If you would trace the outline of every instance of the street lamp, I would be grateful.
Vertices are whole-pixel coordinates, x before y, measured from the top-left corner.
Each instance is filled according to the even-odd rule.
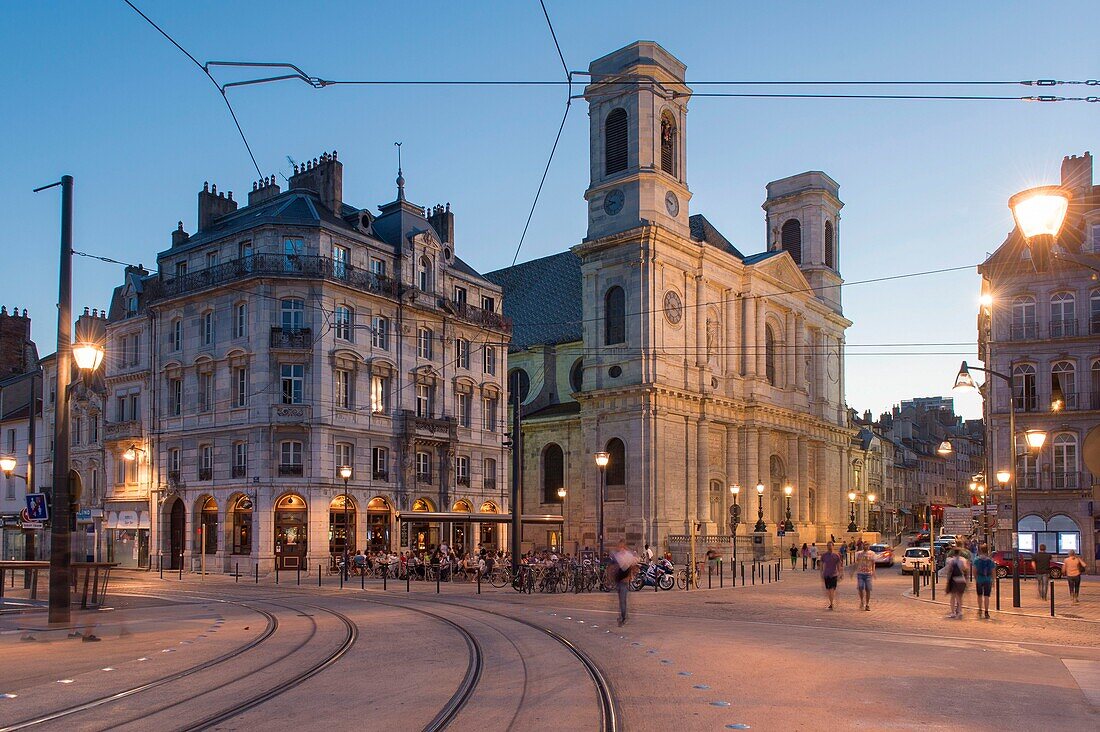
[[[762,504],[762,497],[766,487],[761,483],[757,483],[756,490],[758,494],[758,519],[754,527],[754,532],[766,532],[767,528],[764,519]]]
[[[732,554],[734,565],[736,567],[737,555],[737,531],[740,520],[740,507],[738,501],[738,497],[741,489],[738,484],[732,484],[729,488],[733,502],[729,508],[730,518],[730,526],[731,540],[733,545],[732,550]]]
[[[786,499],[785,521],[783,525],[783,530],[786,532],[795,530],[791,517],[791,498],[793,491],[793,487],[788,484],[783,489]]]
[[[874,505],[877,498],[875,494],[870,494],[866,497],[869,503],[868,516],[868,529],[871,531],[875,531],[877,527],[877,523],[875,522]]]
[[[123,453],[122,456],[125,460],[131,462],[137,459],[139,451],[140,453],[146,452],[132,443]]]
[[[348,514],[348,505],[349,501],[348,488],[348,484],[349,480],[352,475],[352,468],[346,465],[339,468],[339,474],[342,479],[344,484],[343,503],[343,565],[343,574],[345,582],[349,581],[349,562],[348,541],[349,537]]]
[[[850,505],[850,522],[848,528],[848,532],[857,532],[858,528],[856,524],[855,509],[855,501],[857,496],[855,492],[849,492],[848,496]]]
[[[969,367],[966,361],[963,360],[955,382],[954,390],[977,389],[977,385],[970,373],[971,368],[1001,379],[1009,385],[1009,453],[1010,461],[1014,466],[1017,461],[1015,415],[1015,397],[1012,377],[994,370],[980,367]],[[1019,514],[1018,489],[1018,478],[1011,481],[1012,531],[1016,551],[1013,562],[1013,607],[1021,607],[1018,548]],[[1036,429],[1024,430],[1025,441],[1030,451],[1038,452],[1046,441],[1046,432]]]
[[[604,504],[605,482],[605,472],[610,460],[610,454],[607,452],[596,452],[594,456],[595,461],[600,473],[600,479],[598,499],[598,561],[602,563],[604,556]]]
[[[1031,253],[1032,262],[1036,272],[1044,272],[1047,268],[1053,244],[1061,229],[1066,217],[1070,195],[1069,191],[1059,186],[1042,186],[1022,191],[1010,197],[1008,204],[1012,212],[1017,227],[1024,239]]]
[[[5,476],[10,478],[17,464],[17,461],[15,457],[4,455],[6,456],[0,456],[0,469],[5,475]]]

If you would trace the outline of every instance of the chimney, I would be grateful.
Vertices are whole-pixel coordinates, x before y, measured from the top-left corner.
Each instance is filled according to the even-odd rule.
[[[869,424],[873,423],[873,419],[872,414],[870,409],[865,410],[863,419],[865,424]]]
[[[337,151],[330,153],[324,153],[319,157],[294,167],[294,174],[289,181],[289,189],[305,189],[318,194],[322,204],[337,216],[342,216],[342,165],[337,158]]]
[[[177,229],[172,232],[171,237],[172,247],[176,247],[186,243],[189,239],[189,235],[183,228],[183,222],[179,220]]]
[[[232,196],[232,192],[229,192],[228,197],[223,193],[218,194],[216,185],[210,186],[208,182],[204,182],[204,188],[198,195],[198,231],[204,231],[219,218],[236,211],[237,205]]]
[[[428,218],[428,221],[436,232],[442,243],[454,245],[454,216],[450,209],[449,201],[444,208],[443,204],[434,206]]]
[[[280,194],[281,190],[276,181],[275,174],[253,183],[253,190],[249,193],[248,200],[248,205],[251,206],[272,198]]]
[[[15,308],[9,313],[5,305],[0,310],[0,378],[26,373],[35,365],[29,362],[27,347],[30,343],[30,320],[25,309],[20,313],[19,309]]]
[[[1064,157],[1061,166],[1061,184],[1072,191],[1076,195],[1083,190],[1087,192],[1093,186],[1093,163],[1091,153],[1087,151],[1079,157],[1075,155]]]

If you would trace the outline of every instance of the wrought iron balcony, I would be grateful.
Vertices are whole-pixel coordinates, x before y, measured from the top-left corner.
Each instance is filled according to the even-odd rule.
[[[484,481],[484,485],[485,489],[490,490],[495,490],[496,488],[497,482],[495,478],[486,478]]]
[[[163,275],[149,286],[153,301],[181,296],[251,277],[280,277],[325,279],[340,282],[361,290],[390,297],[397,297],[400,289],[397,281],[326,257],[267,253],[258,253],[178,276]]]
[[[239,478],[246,477],[247,471],[246,466],[242,465],[234,465],[232,468],[232,478]]]
[[[137,439],[141,439],[143,435],[142,422],[135,420],[118,422],[107,422],[104,429],[104,436],[107,441],[118,440]]]
[[[313,344],[312,332],[310,328],[292,329],[285,329],[274,325],[271,329],[270,342],[270,347],[276,349],[286,349],[307,350],[312,348]]]
[[[303,464],[280,464],[278,467],[278,476],[303,476]]]
[[[203,481],[208,481],[212,479],[212,468],[208,467],[199,467],[198,470],[198,480]]]
[[[1075,489],[1079,487],[1080,483],[1079,478],[1079,474],[1075,472],[1059,471],[1052,472],[1052,481],[1054,489]]]
[[[469,476],[457,476],[456,481],[457,485],[464,486],[468,487],[470,484],[470,480]]]
[[[1078,335],[1078,324],[1076,319],[1070,318],[1068,319],[1052,320],[1049,327],[1051,339],[1074,337]]]
[[[445,309],[450,310],[459,318],[473,324],[488,328],[510,332],[512,328],[512,322],[510,318],[490,310],[480,308],[465,302],[445,301]]]
[[[1034,322],[1024,322],[1026,323],[1013,324],[1010,329],[1010,340],[1014,341],[1027,340],[1034,340],[1038,338],[1038,325]]]
[[[388,482],[389,479],[387,471],[373,471],[373,479],[385,482]]]

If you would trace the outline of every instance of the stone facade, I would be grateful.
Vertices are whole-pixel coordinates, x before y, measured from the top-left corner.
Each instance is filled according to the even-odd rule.
[[[1019,495],[1020,529],[1024,545],[1043,540],[1049,550],[1063,552],[1075,543],[1090,565],[1100,539],[1100,520],[1096,517],[1100,499],[1100,482],[1084,463],[1086,439],[1100,421],[1100,287],[1096,286],[1100,263],[1100,186],[1093,185],[1092,156],[1087,153],[1062,160],[1061,182],[1072,194],[1069,212],[1048,268],[1038,273],[1022,238],[1015,229],[980,268],[983,293],[991,304],[982,306],[978,321],[979,353],[988,368],[1014,379],[1018,460],[1015,469]],[[1011,469],[1009,424],[1009,383],[993,376],[982,386],[985,413],[993,447],[992,470]],[[1011,543],[1011,495],[1007,489],[995,495],[1002,522],[999,543],[1004,547]],[[1031,428],[1047,432],[1046,443],[1038,455],[1027,454],[1020,433]],[[1051,399],[1056,379],[1066,399],[1062,410],[1051,412]]]
[[[682,64],[657,44],[640,41],[591,63],[592,82],[586,88],[591,124],[591,182],[585,194],[589,212],[588,237],[570,251],[486,275],[505,288],[505,310],[516,322],[511,357],[513,386],[523,394],[523,512],[564,514],[564,538],[554,528],[526,529],[525,547],[560,544],[570,551],[597,545],[600,475],[592,454],[610,451],[604,503],[605,538],[677,550],[691,531],[713,538],[729,536],[730,485],[740,484],[741,534],[751,533],[758,509],[757,483],[765,485],[762,505],[769,538],[785,515],[784,485],[792,485],[791,517],[801,540],[822,540],[846,530],[851,437],[844,397],[843,341],[848,323],[840,308],[838,184],[822,172],[808,172],[767,184],[765,252],[746,257],[702,216],[690,214],[686,162],[687,88]],[[555,495],[559,485],[567,490],[564,502]]]

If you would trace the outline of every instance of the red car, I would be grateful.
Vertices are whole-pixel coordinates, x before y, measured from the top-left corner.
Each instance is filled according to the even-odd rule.
[[[992,554],[992,558],[996,566],[996,575],[1002,579],[1012,576],[1014,552],[1010,551],[997,551]],[[1032,552],[1020,552],[1020,575],[1030,577],[1036,574],[1034,558]],[[1063,562],[1052,558],[1049,574],[1051,579],[1060,579],[1063,574]]]

